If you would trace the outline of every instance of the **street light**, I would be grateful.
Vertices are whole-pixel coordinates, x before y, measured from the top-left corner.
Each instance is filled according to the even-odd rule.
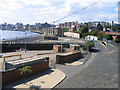
[[[63,44],[63,27],[62,29],[62,33],[61,44],[61,52],[62,54]]]
[[[25,53],[26,51],[26,40],[25,42]],[[25,38],[27,41],[26,36],[26,29],[25,32]]]

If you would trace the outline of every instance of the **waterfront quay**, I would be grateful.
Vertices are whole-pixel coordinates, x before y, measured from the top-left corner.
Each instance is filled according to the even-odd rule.
[[[64,80],[66,76],[63,72],[58,69],[56,69],[54,68],[53,67],[57,62],[56,63],[57,55],[62,55],[67,58],[74,58],[75,53],[76,54],[78,58],[79,57],[77,52],[65,52],[61,53],[58,51],[57,53],[56,51],[57,48],[52,48],[56,50],[38,50],[30,51],[29,50],[23,51],[12,52],[6,53],[2,53],[3,57],[1,61],[2,64],[4,62],[7,67],[9,68],[5,68],[2,73],[3,79],[4,87],[25,88],[29,88],[29,85],[30,87],[32,82],[34,86],[35,85],[41,85],[42,88],[52,88],[54,87],[63,80]],[[32,72],[35,73],[36,71],[37,70],[40,74],[41,70],[45,72],[45,75],[37,75],[37,78],[26,80],[29,78],[25,78],[25,80],[24,80],[28,85],[23,84],[19,79],[18,83],[17,81],[13,83],[5,84],[7,83],[14,80],[16,78],[17,80],[19,76],[20,78],[20,72],[18,69],[17,71],[18,65],[20,69],[21,65],[28,65],[26,64],[32,64]],[[10,63],[12,66],[13,67],[17,68],[14,70],[11,69],[6,71],[6,69],[10,68]],[[14,72],[14,78],[9,74],[13,74]],[[41,83],[43,81],[40,80],[46,81],[45,82],[45,84]],[[50,83],[51,81],[51,80],[54,81],[52,82],[54,83]],[[36,77],[36,75],[35,75],[31,77]],[[53,68],[52,70],[48,68]],[[61,46],[59,45],[54,45],[57,46]],[[8,77],[9,77],[9,79],[5,78]],[[55,77],[57,77],[55,80],[54,78]],[[4,68],[2,65],[2,69]],[[20,58],[18,57],[19,55],[20,57]],[[36,61],[38,63],[35,63]],[[5,59],[6,56],[6,61]],[[40,83],[36,83],[39,82],[40,82]],[[48,60],[47,58],[48,56]],[[34,63],[33,65],[32,63]],[[50,72],[50,76],[49,74]]]
[[[43,73],[41,77],[41,72],[38,74],[28,78],[26,77],[23,81],[27,84],[22,83],[22,80],[15,81],[14,83],[6,84],[5,87],[20,88],[28,88],[32,85],[41,85],[42,88],[49,88],[47,87],[54,88],[52,87],[59,88],[89,88],[87,87],[93,88],[91,87],[97,88],[101,88],[99,87],[106,88],[116,88],[118,87],[117,83],[118,79],[118,72],[117,74],[118,66],[117,67],[118,61],[117,56],[118,54],[117,49],[118,49],[117,47],[113,45],[108,43],[108,45],[106,46],[99,41],[97,42],[95,42],[95,51],[87,53],[81,52],[84,56],[84,57],[74,61],[74,60],[69,61],[71,62],[64,63],[60,63],[60,64],[55,61],[57,61],[57,57],[55,56],[59,55],[59,59],[61,58],[62,62],[65,57],[66,57],[65,61],[66,59],[70,59],[73,58],[70,56],[75,54],[67,53],[60,53],[53,50],[36,50],[32,51],[30,50],[14,52],[6,53],[1,53],[5,56],[20,54],[21,54],[23,58],[28,58],[36,56],[43,57],[49,57],[49,65],[48,65],[50,69],[46,70],[44,70],[44,75]],[[61,45],[57,45],[58,47]],[[69,50],[71,49],[69,48],[68,48]],[[11,59],[13,59],[12,56]],[[52,83],[53,81],[54,85]],[[62,55],[64,56],[61,56]],[[110,59],[107,59],[108,58]],[[39,66],[40,68],[40,65]],[[40,83],[37,83],[38,82]]]
[[[26,48],[28,50],[51,50],[53,49],[53,45],[62,45],[66,47],[69,47],[70,44],[77,44],[81,45],[85,43],[85,41],[83,40],[76,39],[65,37],[46,36],[34,36],[36,37],[31,37],[22,39],[14,40],[2,41],[2,52],[13,52],[20,49],[20,48],[24,48],[24,49]]]
[[[70,38],[64,37],[50,36],[38,35],[40,36],[35,36],[27,38],[18,39],[10,40],[5,40],[0,42],[3,44],[47,44],[45,43],[50,44],[62,44],[60,43],[67,44],[75,44],[76,43],[77,44],[84,43],[84,40]]]

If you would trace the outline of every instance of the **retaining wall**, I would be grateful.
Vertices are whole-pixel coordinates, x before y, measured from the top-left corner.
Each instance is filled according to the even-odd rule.
[[[64,55],[56,55],[56,63],[58,64],[64,62],[68,62],[72,60],[77,60],[81,58],[81,52],[73,52],[72,54]]]
[[[29,50],[52,50],[53,48],[53,44],[26,44],[26,49]],[[3,53],[8,52],[13,52],[20,49],[21,48],[25,48],[25,44],[10,44],[12,45],[8,44],[2,44],[2,51]]]
[[[4,85],[5,84],[16,80],[22,78],[21,71],[17,69],[12,69],[14,70],[3,71],[2,74],[2,84]],[[49,67],[49,60],[44,61],[46,62],[42,62],[37,64],[33,64],[31,67],[32,73],[31,73],[28,75],[34,74],[38,72],[41,72],[47,70]]]

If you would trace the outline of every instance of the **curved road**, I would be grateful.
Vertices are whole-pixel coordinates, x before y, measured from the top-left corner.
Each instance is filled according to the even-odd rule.
[[[85,64],[76,66],[57,65],[56,64],[56,68],[57,68],[64,72],[67,76],[65,80],[55,87],[58,88],[118,88],[118,47],[114,46],[110,44],[107,47],[100,43],[101,42],[96,42],[96,48],[97,48],[101,51],[96,52],[92,52],[92,56],[90,58]]]

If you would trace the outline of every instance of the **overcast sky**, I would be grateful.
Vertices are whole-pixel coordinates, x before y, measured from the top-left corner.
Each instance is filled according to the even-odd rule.
[[[119,0],[83,0],[0,0],[0,23],[13,23],[13,24],[17,22],[21,22],[25,24],[29,23],[30,24],[38,23],[38,22],[42,23],[46,22],[51,23],[56,20],[61,18],[67,15],[71,14],[71,13],[79,10],[79,12],[69,17],[55,23],[58,23],[70,21],[76,21],[76,19],[79,23],[87,21],[107,21],[111,22],[112,20],[116,22],[118,22],[118,2]],[[97,1],[101,1],[100,2],[84,10],[81,9],[85,7],[86,7]]]

